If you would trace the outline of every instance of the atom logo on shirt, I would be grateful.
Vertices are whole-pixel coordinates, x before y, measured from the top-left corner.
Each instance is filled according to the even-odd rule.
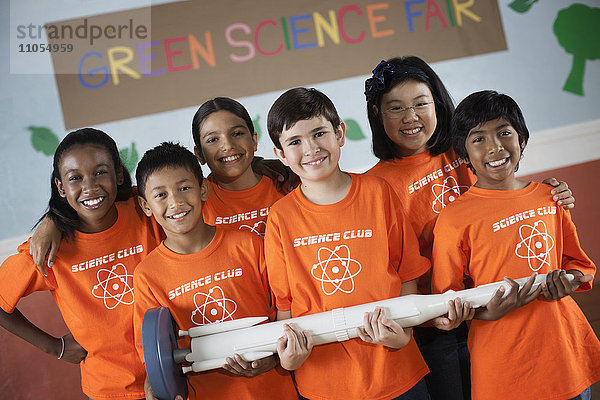
[[[241,225],[239,226],[239,230],[249,230],[249,231],[258,235],[262,238],[264,239],[264,234],[266,225],[265,221],[257,221],[252,227],[248,225]]]
[[[515,253],[518,257],[526,259],[531,270],[535,272],[539,270],[546,264],[550,269],[550,252],[554,247],[554,240],[547,232],[547,228],[543,220],[535,221],[534,226],[525,224],[519,227],[519,234],[521,241],[516,246]]]
[[[452,202],[468,189],[468,186],[460,186],[456,180],[453,176],[448,176],[443,182],[442,184],[434,184],[432,187],[432,191],[435,197],[432,203],[432,210],[436,213],[440,213],[443,208],[448,204]]]
[[[350,251],[347,245],[336,246],[333,251],[327,247],[321,247],[318,251],[318,262],[314,264],[311,270],[311,275],[321,283],[321,287],[325,295],[332,295],[339,291],[347,294],[352,293],[355,287],[354,279],[361,271],[362,267],[360,263],[350,257]]]
[[[97,277],[98,283],[93,287],[92,294],[97,298],[103,299],[105,307],[111,310],[115,308],[120,304],[129,305],[133,304],[134,300],[133,281],[133,275],[128,274],[125,265],[120,263],[113,266],[110,270],[102,268],[97,271]]]
[[[220,286],[214,286],[207,292],[209,293],[198,292],[194,295],[194,304],[196,308],[191,315],[191,321],[196,325],[204,325],[232,320],[234,319],[233,316],[237,309],[237,304],[233,300],[226,298],[222,289]]]

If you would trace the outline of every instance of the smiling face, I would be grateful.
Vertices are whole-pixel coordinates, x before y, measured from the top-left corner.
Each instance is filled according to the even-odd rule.
[[[210,114],[203,122],[200,127],[199,134],[201,149],[195,148],[195,152],[201,163],[208,165],[217,181],[222,187],[234,186],[238,189],[252,187],[258,182],[251,167],[251,163],[257,148],[257,137],[255,132],[251,132],[243,119],[228,111],[221,110]]]
[[[80,230],[87,233],[96,233],[109,228],[116,221],[117,213],[114,203],[117,196],[117,185],[123,182],[123,170],[116,171],[111,157],[107,150],[97,145],[74,145],[62,155],[59,164],[60,179],[55,179],[55,183],[61,197],[65,198],[69,204],[78,214],[80,221]]]
[[[465,141],[465,145],[469,160],[476,172],[477,180],[475,186],[488,189],[509,190],[514,190],[518,185],[514,174],[521,157],[521,148],[517,131],[505,118],[499,118],[481,124],[470,130]]]
[[[381,97],[380,109],[375,108],[375,113],[379,114],[387,136],[393,141],[400,156],[405,157],[423,153],[427,148],[427,143],[435,131],[437,123],[434,100],[433,96],[429,88],[425,83],[412,80],[407,80],[397,85]],[[417,113],[414,109],[408,109],[395,116],[389,112],[395,109],[417,106],[432,102]]]
[[[320,116],[309,119],[296,122],[293,126],[283,130],[279,138],[282,149],[274,148],[275,155],[297,175],[301,178],[303,184],[310,182],[324,182],[339,170],[339,161],[342,147],[345,141],[345,125],[342,121],[335,130],[331,122]]]
[[[153,215],[158,223],[162,226],[167,235],[168,239],[172,239],[173,235],[183,235],[200,228],[203,224],[202,211],[202,202],[208,198],[208,187],[205,179],[201,185],[193,172],[184,167],[165,167],[154,172],[147,178],[144,192],[145,198],[139,197],[140,204],[147,216]]]

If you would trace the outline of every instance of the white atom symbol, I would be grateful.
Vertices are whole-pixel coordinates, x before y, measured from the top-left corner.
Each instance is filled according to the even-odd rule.
[[[432,191],[435,197],[432,203],[432,208],[435,213],[439,213],[448,204],[452,202],[468,189],[468,186],[460,186],[456,180],[453,176],[448,176],[443,182],[442,184],[434,184],[432,187]]]
[[[344,293],[352,293],[355,286],[353,278],[361,272],[362,266],[358,261],[350,258],[350,252],[348,246],[341,245],[332,250],[326,247],[321,247],[318,252],[318,263],[314,264],[310,272],[314,278],[321,282],[322,291],[327,295],[331,295],[337,292],[338,290]],[[321,257],[324,252],[326,257]],[[346,254],[341,254],[343,250]]]
[[[219,286],[215,286],[208,291],[208,293],[198,292],[194,295],[194,303],[196,308],[192,313],[191,318],[192,322],[197,325],[205,325],[234,319],[233,316],[237,309],[237,304],[232,300],[226,298],[221,287]],[[198,314],[200,318],[199,322],[195,318]],[[200,297],[199,301],[197,301],[197,297]]]
[[[532,271],[537,271],[544,265],[548,265],[550,268],[549,257],[550,252],[554,247],[554,240],[547,232],[546,224],[541,220],[536,222],[535,222],[533,226],[525,224],[519,227],[519,235],[521,240],[516,246],[515,253],[518,257],[528,259],[528,264]]]
[[[239,230],[244,230],[241,228],[243,228],[247,229],[263,238],[264,238],[264,233],[266,225],[265,221],[257,221],[252,227],[248,225],[241,225],[239,226]]]
[[[130,305],[134,303],[133,275],[128,274],[125,266],[121,263],[113,266],[110,270],[106,269],[98,269],[97,276],[98,284],[94,285],[92,292],[93,296],[104,300],[104,303],[107,309],[114,309],[120,304]]]

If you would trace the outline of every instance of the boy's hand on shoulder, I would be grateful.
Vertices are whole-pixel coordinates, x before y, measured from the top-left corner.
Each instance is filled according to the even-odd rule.
[[[449,310],[447,315],[436,318],[432,320],[433,326],[441,330],[449,331],[456,328],[464,321],[473,319],[475,313],[475,309],[471,307],[468,301],[462,304],[460,297],[448,302],[449,306]]]
[[[272,369],[277,365],[277,359],[274,355],[250,362],[245,361],[239,354],[235,354],[233,358],[227,356],[227,364],[223,365],[223,368],[233,374],[248,377],[253,377]]]
[[[534,273],[520,290],[517,282],[505,276],[505,281],[511,286],[509,294],[504,297],[505,290],[503,286],[498,289],[486,307],[480,308],[474,313],[477,319],[493,321],[497,320],[508,314],[516,309],[529,303],[537,298],[541,294],[542,287],[540,284],[535,291],[529,293],[535,281],[536,273]]]
[[[276,182],[276,189],[281,193],[286,194],[292,191],[299,183],[299,177],[280,161],[276,159],[265,159],[261,157],[255,156],[252,162],[252,168],[255,173],[265,176]]]
[[[64,344],[64,352],[62,358],[60,359],[74,364],[78,364],[85,359],[87,355],[87,351],[74,339],[72,334],[70,333],[63,336]]]
[[[31,237],[29,244],[29,252],[32,257],[35,264],[40,271],[45,276],[47,276],[46,266],[51,268],[55,260],[59,248],[62,235],[52,220],[46,216],[40,223],[38,227]]]
[[[553,200],[556,201],[557,205],[561,206],[565,209],[570,209],[574,208],[575,199],[573,196],[572,192],[569,188],[567,183],[563,181],[559,181],[555,178],[548,178],[543,181],[543,183],[552,186],[551,194],[553,195]]]
[[[357,328],[359,337],[365,342],[383,345],[392,348],[398,349],[404,347],[409,343],[412,333],[412,328],[404,329],[395,321],[386,317],[385,309],[381,307],[375,307],[374,313],[365,313],[363,327]]]
[[[288,324],[284,324],[284,336],[278,339],[277,348],[277,352],[279,356],[281,365],[285,370],[292,371],[298,369],[310,355],[312,351],[313,345],[312,337],[308,331],[301,331],[295,324],[292,323]]]
[[[556,270],[548,273],[547,272],[546,281],[541,284],[543,296],[540,298],[550,301],[557,300],[570,295],[583,284],[593,280],[594,276],[589,274],[584,276],[580,271],[574,270],[567,271],[574,276],[573,281],[569,281],[566,277],[567,272],[563,270]]]

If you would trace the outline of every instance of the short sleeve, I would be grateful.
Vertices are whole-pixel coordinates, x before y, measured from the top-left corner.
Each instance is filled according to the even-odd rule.
[[[252,238],[256,251],[255,250],[256,258],[256,264],[258,268],[258,271],[265,297],[269,302],[269,317],[272,322],[276,316],[275,303],[275,298],[273,293],[270,288],[267,269],[266,264],[264,248],[264,241],[259,237],[253,234],[252,233]]]
[[[384,195],[389,199],[387,203],[386,208],[390,211],[388,217],[388,233],[390,252],[390,260],[396,266],[402,282],[407,282],[416,279],[426,273],[430,268],[430,264],[429,260],[420,254],[419,244],[415,231],[401,208],[401,204],[400,200],[389,185],[384,182]]]
[[[439,216],[436,222],[434,230],[434,237],[432,255],[432,289],[433,293],[442,293],[448,290],[460,290],[464,289],[463,278],[468,265],[468,259],[465,250],[465,246],[462,239],[462,233],[456,228],[459,224],[453,223],[451,219],[444,210]]]
[[[44,277],[38,270],[29,254],[29,240],[18,247],[18,254],[11,256],[4,261],[0,267],[0,306],[6,313],[12,313],[20,299],[36,291],[47,291],[56,289],[54,276],[52,270],[49,270],[48,277]]]
[[[271,211],[267,223],[264,240],[265,248],[265,256],[266,266],[269,284],[274,297],[277,310],[284,311],[289,311],[291,307],[291,293],[288,279],[287,270],[283,249],[280,228],[278,221],[278,216]]]
[[[571,218],[569,211],[565,210],[561,207],[557,207],[557,209],[561,214],[561,219],[563,234],[563,251],[561,265],[561,269],[566,270],[576,269],[584,274],[584,275],[589,274],[595,275],[596,269],[595,265],[582,249],[579,241],[575,226]],[[592,281],[581,285],[576,291],[585,291],[591,289],[592,285]]]
[[[150,286],[145,276],[141,271],[143,265],[143,261],[136,268],[133,279],[135,291],[135,298],[133,314],[134,334],[135,347],[142,362],[144,363],[142,334],[143,320],[145,312],[149,309],[162,306],[152,293]]]

